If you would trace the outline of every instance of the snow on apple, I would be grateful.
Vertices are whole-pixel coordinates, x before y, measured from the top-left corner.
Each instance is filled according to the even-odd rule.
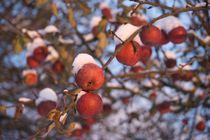
[[[73,74],[76,74],[85,64],[89,63],[96,64],[97,65],[96,61],[94,59],[91,55],[85,53],[81,53],[77,55],[74,60],[72,64],[73,68],[72,70]]]
[[[59,32],[58,28],[53,25],[49,25],[45,27],[44,31],[47,33],[54,33]]]
[[[58,98],[55,92],[55,91],[50,88],[45,88],[43,89],[39,92],[38,99],[36,99],[36,105],[37,105],[43,101],[49,100],[55,102],[57,102]]]

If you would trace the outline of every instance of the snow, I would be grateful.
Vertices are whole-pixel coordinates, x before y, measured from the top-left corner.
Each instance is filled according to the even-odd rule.
[[[208,44],[210,44],[210,36],[208,36],[204,38],[204,42]]]
[[[23,70],[22,75],[23,77],[27,75],[28,74],[37,74],[36,70],[32,69],[26,69],[28,70]]]
[[[61,115],[59,121],[61,122],[66,119],[67,115],[67,113],[63,113],[65,114]]]
[[[73,130],[80,129],[82,128],[81,124],[77,122],[73,123],[76,125],[74,126]]]
[[[201,122],[199,121],[204,121],[204,118],[202,116],[198,115],[196,117],[196,123]]]
[[[174,52],[170,51],[166,51],[165,53],[166,57],[172,59],[176,59],[176,54]]]
[[[36,101],[36,105],[37,105],[43,101],[48,101],[46,100],[50,101],[48,100],[52,101],[57,102],[58,98],[55,92],[55,91],[50,88],[45,88],[39,92],[39,95],[37,100]]]
[[[207,3],[206,2],[202,2],[197,4],[196,3],[195,7],[202,7],[206,6]],[[210,6],[210,0],[208,0],[208,6]]]
[[[96,61],[94,59],[91,55],[85,53],[81,53],[77,55],[74,60],[72,64],[73,68],[72,70],[73,74],[76,74],[83,66],[84,65],[88,63],[92,63],[97,65]]]
[[[77,98],[76,102],[85,94],[88,92],[82,91],[77,94]]]
[[[28,103],[26,102],[31,102],[32,100],[32,99],[24,97],[20,97],[18,100],[19,102]]]
[[[47,25],[49,26],[45,27],[44,31],[47,33],[52,33],[59,32],[58,28],[53,25]]]
[[[57,59],[58,59],[59,55],[59,54],[55,48],[51,46],[49,46],[48,49],[49,54],[47,56],[45,60],[46,61],[53,61]]]
[[[173,16],[169,16],[167,17],[166,17],[155,22],[154,25],[158,27],[158,28],[163,30],[167,33],[168,33],[175,28],[179,27],[180,26],[184,27],[184,26],[181,21],[177,18]]]
[[[94,37],[95,36],[91,33],[84,35],[83,37],[85,41],[89,41],[93,39]]]
[[[100,2],[99,8],[101,9],[105,8],[109,8],[108,4],[104,2],[102,2],[101,4]]]
[[[127,23],[128,24],[124,24],[120,26],[119,27],[115,33],[122,41],[126,41],[133,33],[139,29],[140,28],[131,24]],[[115,36],[114,39],[117,45],[118,44],[123,43]],[[137,40],[139,43],[138,38],[139,37],[136,37],[135,40]],[[138,34],[137,36],[139,36]]]
[[[45,47],[43,46],[46,46],[46,42],[41,38],[35,38],[32,43],[28,43],[27,46],[27,54],[25,55],[29,56],[32,55],[34,50],[39,47],[41,46]]]
[[[40,37],[39,33],[37,31],[29,30],[28,30],[24,28],[23,27],[22,32],[27,34],[30,38],[33,38]]]
[[[101,17],[95,16],[91,19],[90,23],[90,27],[93,28],[93,27],[98,25],[101,20]]]
[[[65,44],[73,44],[74,42],[74,40],[73,40],[69,38],[70,39],[65,39],[60,36],[59,37],[58,39],[60,43]]]

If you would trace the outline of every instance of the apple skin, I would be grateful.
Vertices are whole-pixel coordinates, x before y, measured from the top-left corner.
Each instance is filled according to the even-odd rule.
[[[168,44],[167,43],[169,42],[169,38],[167,33],[163,30],[161,30],[162,36],[161,34],[161,38],[160,45]]]
[[[169,32],[168,37],[169,35],[169,39],[172,43],[177,44],[182,43],[186,40],[187,34],[187,33],[184,27],[180,26],[176,28],[175,28]]]
[[[56,107],[56,102],[48,100],[44,101],[42,101],[42,102],[38,104],[37,109],[38,113],[42,116],[47,117],[49,112],[53,109],[57,108]]]
[[[64,70],[64,66],[62,62],[58,60],[52,65],[52,69],[55,73],[59,73],[63,71]]]
[[[98,121],[93,117],[89,117],[91,118],[83,118],[83,120],[87,126],[90,126],[96,123]]]
[[[199,131],[204,131],[206,126],[204,121],[202,120],[203,121],[199,121],[196,125],[196,129]]]
[[[130,17],[130,23],[135,26],[141,26],[147,24],[147,21],[143,19],[141,19],[137,16],[134,16]]]
[[[139,54],[140,52],[139,60],[143,62],[144,63],[150,58],[152,54],[152,50],[150,46],[142,46],[144,47],[140,47],[139,52],[140,50]]]
[[[121,50],[117,52],[116,59],[121,63],[125,65],[132,66],[136,64],[138,62],[140,54],[139,53],[140,46],[139,43],[138,43],[135,41],[131,41],[125,44],[124,45],[121,49]],[[116,46],[116,50],[119,47],[121,47],[121,44],[120,44]]]
[[[123,97],[122,100],[122,101],[124,105],[128,105],[130,101],[130,97],[128,95],[127,97]]]
[[[83,118],[90,118],[101,112],[103,109],[103,103],[101,97],[99,95],[91,93],[87,93],[83,95],[78,99],[76,106],[78,112],[81,116]]]
[[[33,86],[37,84],[38,80],[38,78],[37,74],[31,73],[30,73],[24,76],[24,83],[29,86]]]
[[[33,55],[35,59],[39,62],[40,62],[44,61],[48,54],[48,50],[46,46],[39,46],[41,47],[37,47],[33,52]]]
[[[78,72],[75,77],[76,82],[80,88],[81,87],[83,90],[87,91],[92,90],[96,90],[98,89],[103,85],[104,81],[104,74],[102,68],[101,68],[95,64],[91,63],[88,63],[84,65]]]
[[[140,36],[141,40],[143,43],[144,44],[150,46],[160,45],[162,41],[162,33],[160,29],[153,25],[146,25],[148,26],[143,26],[142,29],[141,33],[140,31]]]
[[[40,66],[40,62],[39,62],[32,56],[28,56],[27,59],[27,65],[31,68],[36,68]]]
[[[83,129],[81,128],[79,129],[73,130],[71,136],[76,137],[81,137],[83,134]]]
[[[165,60],[165,64],[167,68],[172,68],[176,66],[176,60],[171,58],[169,58]]]
[[[102,14],[107,20],[111,20],[113,17],[112,16],[111,9],[107,7],[104,7],[102,10]]]

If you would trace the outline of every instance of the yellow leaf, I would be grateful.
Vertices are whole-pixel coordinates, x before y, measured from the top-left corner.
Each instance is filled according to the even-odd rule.
[[[52,3],[51,6],[51,10],[54,16],[58,16],[58,9],[56,4],[54,3]]]
[[[60,111],[56,109],[52,109],[48,114],[48,119],[50,120],[54,120],[58,118],[60,118]]]
[[[36,4],[37,6],[41,6],[47,3],[49,1],[47,0],[36,0]]]
[[[78,5],[82,10],[83,11],[83,15],[87,15],[91,13],[91,9],[87,6],[87,4],[80,1],[76,1]]]
[[[99,23],[99,31],[104,31],[108,22],[106,19],[102,19]]]
[[[74,16],[74,12],[72,8],[69,8],[68,11],[68,19],[73,28],[76,28],[76,21]]]
[[[104,32],[100,32],[97,36],[99,40],[97,46],[97,47],[95,52],[98,57],[100,57],[104,50],[107,45],[107,41],[106,34]]]
[[[6,106],[0,105],[0,113],[2,113],[6,115],[6,108],[7,110]]]
[[[13,47],[15,53],[19,53],[22,52],[23,49],[19,40],[20,39],[16,39],[13,41],[13,45],[14,49]]]

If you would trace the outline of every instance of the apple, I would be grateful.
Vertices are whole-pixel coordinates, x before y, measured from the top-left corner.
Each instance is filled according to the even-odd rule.
[[[103,8],[102,9],[102,14],[107,20],[111,20],[112,18],[112,13],[110,8],[109,7],[105,7]]]
[[[76,104],[76,106],[78,113],[82,116],[80,117],[86,118],[90,118],[101,112],[103,108],[103,103],[101,97],[99,95],[91,93],[87,93],[83,95],[82,95],[78,100]]]
[[[150,46],[160,45],[162,41],[162,33],[160,29],[153,25],[147,25],[142,27],[142,31],[140,32],[140,36],[141,40],[143,43],[144,44]]]
[[[104,81],[104,74],[102,68],[101,68],[95,64],[91,63],[86,63],[88,64],[84,64],[81,69],[77,72],[75,78],[77,85],[83,89],[83,90],[87,91],[92,90],[96,90],[98,89],[103,85]]]
[[[123,104],[128,105],[130,101],[130,97],[128,95],[127,97],[123,97],[122,100]]]
[[[172,68],[176,66],[176,59],[170,58],[168,58],[165,60],[165,64],[167,68]]]
[[[167,33],[163,30],[161,30],[162,36],[161,34],[161,38],[160,45],[162,45],[166,44],[170,41],[169,40]]]
[[[37,84],[38,80],[38,75],[35,73],[29,73],[25,75],[24,78],[24,83],[29,86],[33,86]]]
[[[133,66],[134,65],[138,62],[140,54],[139,53],[140,46],[139,43],[138,43],[135,41],[131,41],[127,43],[122,46],[122,44],[117,45],[116,48],[117,49],[118,47],[122,47],[121,50],[118,51],[116,57],[117,60],[121,63],[129,66]]]
[[[40,66],[40,62],[39,62],[32,56],[28,56],[27,59],[27,65],[31,68],[36,68]]]
[[[93,117],[89,117],[91,118],[83,118],[84,121],[87,126],[90,126],[94,124],[95,122],[96,124],[96,119]]]
[[[56,73],[59,73],[63,71],[64,70],[64,66],[62,62],[58,60],[57,61],[56,60],[52,66],[52,70]]]
[[[147,21],[145,19],[141,18],[139,17],[141,16],[135,15],[133,16],[131,16],[130,19],[130,23],[135,26],[141,26],[147,24]]]
[[[48,114],[51,110],[56,108],[56,102],[50,100],[47,100],[40,102],[37,107],[37,110],[40,115],[46,117],[48,116]]]
[[[48,54],[48,50],[46,46],[39,46],[41,47],[37,47],[33,52],[34,59],[35,59],[39,62],[40,62],[44,61]]]
[[[169,37],[169,39],[172,43],[177,44],[181,43],[185,41],[187,36],[187,33],[184,27],[180,26],[178,27],[177,27],[171,30],[168,35]]]
[[[198,123],[197,121],[196,128],[199,132],[200,131],[204,131],[206,126],[204,120],[200,120]]]
[[[170,112],[171,112],[171,107],[170,109],[171,103],[172,102],[166,101],[163,102],[157,105],[157,110],[161,113],[159,114],[164,114]]]
[[[143,62],[145,62],[151,57],[152,51],[152,50],[150,46],[142,46],[144,47],[140,47],[139,52],[140,56],[139,54],[139,60]]]
[[[78,129],[73,130],[71,136],[76,137],[81,137],[83,134],[83,129],[82,128],[78,128]]]

